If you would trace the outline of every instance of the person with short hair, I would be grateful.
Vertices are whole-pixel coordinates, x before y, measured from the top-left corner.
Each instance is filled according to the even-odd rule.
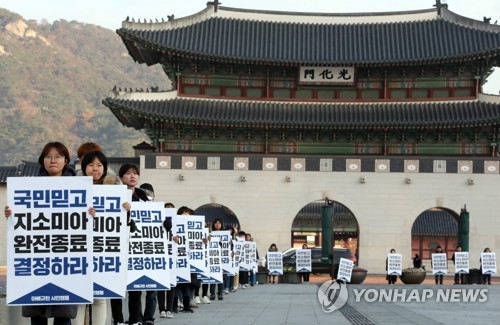
[[[56,141],[47,143],[38,158],[39,168],[38,176],[76,176],[75,171],[69,166],[70,156],[68,149],[64,144]],[[71,325],[71,319],[76,319],[78,308],[76,304],[69,305],[32,305],[22,306],[22,316],[30,318],[30,325],[44,325],[48,324],[48,319],[53,318],[53,325]],[[5,208],[5,217],[9,218],[13,212],[7,205]]]

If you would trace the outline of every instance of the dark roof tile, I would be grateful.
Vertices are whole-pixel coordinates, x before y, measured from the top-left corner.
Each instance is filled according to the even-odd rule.
[[[482,28],[468,27],[451,20],[442,19],[381,23],[337,24],[303,24],[283,22],[260,21],[224,18],[215,16],[180,28],[144,30],[122,28],[117,31],[133,58],[140,63],[154,64],[159,62],[164,58],[163,51],[209,59],[217,58],[226,61],[277,64],[370,65],[377,64],[430,62],[453,59],[468,59],[479,56],[497,55],[500,48],[500,33]]]
[[[429,127],[465,127],[496,124],[500,122],[500,104],[476,100],[462,101],[432,102],[417,102],[351,103],[327,102],[323,103],[303,102],[211,100],[183,98],[150,101],[107,98],[103,102],[124,125],[142,130],[149,121],[144,117],[152,117],[157,119],[179,123],[190,123],[261,127],[266,126],[294,127],[311,126],[323,128],[365,128],[404,127],[408,128]]]

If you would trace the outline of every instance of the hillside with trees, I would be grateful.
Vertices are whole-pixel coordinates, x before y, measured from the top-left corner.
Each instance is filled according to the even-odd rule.
[[[61,141],[67,145],[73,157],[79,144],[88,141],[95,141],[102,145],[108,156],[133,156],[132,146],[144,141],[150,142],[144,133],[122,126],[110,111],[101,102],[110,92],[115,85],[129,89],[136,89],[158,87],[160,91],[169,89],[171,84],[159,65],[148,67],[134,62],[116,32],[98,26],[71,21],[60,20],[51,24],[44,22],[26,21],[19,15],[0,8],[0,153],[0,165],[17,165],[23,160],[35,161],[44,143],[51,141]]]

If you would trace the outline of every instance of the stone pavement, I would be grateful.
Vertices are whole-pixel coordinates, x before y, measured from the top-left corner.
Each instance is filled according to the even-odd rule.
[[[178,313],[171,319],[157,318],[155,324],[165,325],[170,324],[239,324],[368,324],[497,324],[500,313],[500,285],[484,286],[475,285],[469,286],[456,286],[450,285],[438,286],[427,284],[412,286],[399,284],[392,286],[386,285],[384,276],[368,276],[363,285],[348,285],[349,300],[345,306],[331,313],[324,313],[317,297],[318,288],[328,277],[313,276],[310,284],[293,284],[259,285],[225,295],[223,301],[214,301],[209,305],[202,305],[191,314]],[[487,289],[487,301],[482,303],[460,302],[449,303],[437,302],[433,298],[421,303],[387,302],[368,302],[362,299],[355,301],[356,295],[353,290],[369,290],[396,289],[409,291],[413,288],[423,289],[434,291],[438,288],[449,289]],[[27,320],[19,317],[19,307],[6,307],[4,297],[0,301],[0,324],[28,324]],[[498,279],[494,278],[494,283],[498,283]],[[451,282],[449,277],[445,282]],[[106,324],[111,324],[111,319]]]

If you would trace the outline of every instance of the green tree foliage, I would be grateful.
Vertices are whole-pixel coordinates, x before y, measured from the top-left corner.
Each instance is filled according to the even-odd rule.
[[[119,36],[114,32],[98,26],[63,20],[57,21],[52,24],[23,20],[21,16],[0,8],[0,152],[0,165],[17,165],[22,160],[35,161],[43,145],[49,141],[61,141],[67,145],[74,158],[78,147],[82,142],[93,141],[100,143],[108,156],[133,156],[132,146],[143,141],[150,141],[143,132],[124,127],[101,102],[115,85],[126,89],[146,88],[157,85],[161,91],[169,89],[170,83],[160,66],[149,67],[135,63],[129,55]],[[24,22],[33,33],[22,35],[10,32],[5,27],[10,24],[23,24],[19,22]]]

